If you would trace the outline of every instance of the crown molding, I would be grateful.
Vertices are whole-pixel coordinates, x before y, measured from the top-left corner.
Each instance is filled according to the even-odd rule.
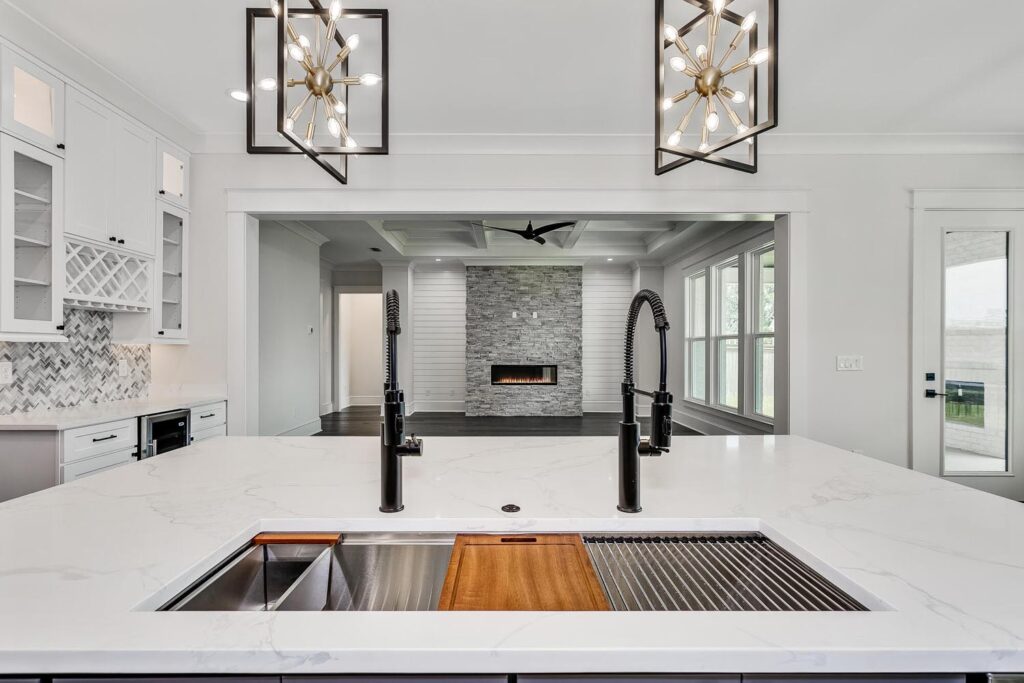
[[[414,134],[392,133],[390,137],[390,155],[397,156],[649,156],[653,153],[653,136],[649,134],[571,135],[537,134]],[[1024,134],[1016,133],[994,134],[792,134],[769,132],[760,137],[759,154],[770,156],[801,155],[859,155],[1024,154]],[[195,153],[202,154],[245,154],[244,134],[239,133],[205,134]]]
[[[300,221],[280,220],[276,221],[276,223],[319,247],[331,240],[330,239]]]

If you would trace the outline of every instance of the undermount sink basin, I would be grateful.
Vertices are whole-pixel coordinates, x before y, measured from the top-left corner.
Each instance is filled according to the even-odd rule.
[[[270,543],[246,547],[161,609],[175,611],[436,611],[455,542],[455,534],[355,534],[345,534],[338,543]],[[622,611],[865,611],[866,607],[764,535],[754,532],[650,534],[584,534],[582,542],[611,610]]]

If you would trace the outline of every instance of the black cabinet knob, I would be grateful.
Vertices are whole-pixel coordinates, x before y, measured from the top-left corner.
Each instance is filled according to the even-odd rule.
[[[164,332],[163,330],[159,330],[157,334],[162,336],[163,334],[164,336]]]
[[[63,143],[59,143],[56,145],[57,149],[64,150],[65,148],[65,144]]]
[[[63,331],[65,328],[66,327],[62,324],[58,325],[57,324],[56,329],[59,331]]]
[[[160,191],[159,189],[159,194],[161,195],[165,195],[166,193],[166,191],[161,189]]]
[[[123,239],[117,239],[117,243],[120,244],[125,244],[125,240]]]
[[[107,239],[112,242],[116,242],[117,240],[117,238],[113,236],[111,236]]]

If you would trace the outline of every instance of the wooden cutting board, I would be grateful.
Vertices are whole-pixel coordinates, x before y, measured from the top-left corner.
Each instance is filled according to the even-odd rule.
[[[579,535],[457,535],[439,602],[438,610],[485,611],[606,611],[609,607]]]

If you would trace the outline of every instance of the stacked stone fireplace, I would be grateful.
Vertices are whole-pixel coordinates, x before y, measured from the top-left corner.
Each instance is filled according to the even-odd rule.
[[[557,266],[468,266],[466,273],[466,414],[473,416],[582,416],[582,268]]]

